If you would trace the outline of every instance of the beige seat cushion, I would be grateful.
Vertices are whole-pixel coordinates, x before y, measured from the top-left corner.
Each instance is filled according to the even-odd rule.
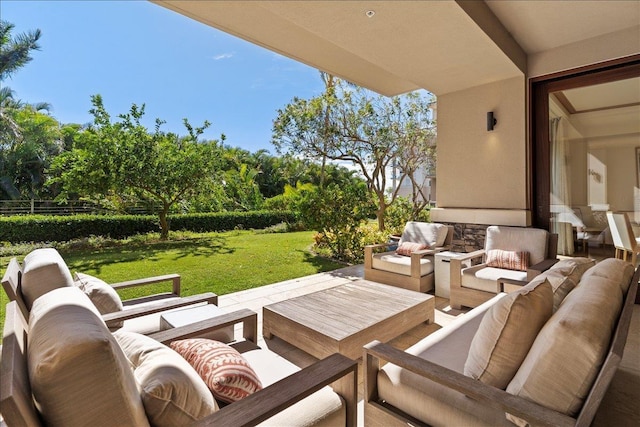
[[[26,307],[30,310],[33,303],[40,296],[54,289],[61,287],[73,286],[73,278],[66,264],[55,248],[43,248],[34,250],[25,257],[23,263],[23,272],[21,278],[21,291]]]
[[[480,264],[475,266],[469,267],[462,270],[461,282],[461,286],[465,288],[480,290],[487,292],[497,293],[499,290],[497,280],[501,278],[506,278],[514,280],[525,281],[528,273],[520,271],[502,269],[493,267],[489,267],[485,264]]]
[[[623,295],[618,282],[594,275],[588,277],[585,273],[580,283],[567,297],[540,332],[527,356],[506,390],[510,393],[527,399],[568,415],[575,416],[580,409],[604,359],[623,302]]]
[[[131,319],[125,320],[121,330],[132,332],[136,332],[142,334],[147,335],[161,330],[161,320],[160,318],[163,313],[167,313],[171,311],[176,311],[183,308],[176,308],[159,313],[155,313],[142,316]],[[158,299],[153,301],[147,301],[136,304],[127,305],[128,300],[123,302],[123,311],[152,306],[158,303]],[[180,300],[180,297],[171,296],[161,299],[165,302]],[[117,329],[115,326],[113,329]]]
[[[52,290],[35,301],[30,314],[28,341],[28,357],[29,377],[36,405],[48,425],[75,426],[89,426],[126,425],[145,426],[148,422],[130,364],[123,352],[101,318],[96,308],[80,289],[72,286]]]
[[[140,334],[124,331],[116,331],[114,336],[126,355],[133,365],[135,378],[140,387],[142,400],[148,419],[152,425],[168,427],[191,424],[215,412],[218,408],[217,404],[207,386],[190,364],[174,351],[149,337]]]
[[[528,285],[517,292],[511,293],[494,304],[486,313],[472,341],[468,356],[464,368],[464,374],[487,384],[501,389],[505,389],[515,374],[527,354],[539,331],[552,314],[553,296],[551,285],[546,281]]]
[[[411,276],[411,257],[400,255],[392,251],[372,255],[372,268],[391,272],[402,275]],[[421,276],[424,276],[433,272],[434,270],[433,255],[426,255],[420,259],[420,268]]]
[[[442,224],[411,221],[406,223],[399,242],[399,246],[404,242],[422,243],[427,245],[432,248],[443,246],[449,230],[447,226]]]
[[[260,426],[272,426],[276,427],[285,426],[344,426],[346,422],[346,407],[342,399],[329,387],[325,387],[260,424]],[[257,348],[242,352],[243,357],[247,360],[260,379],[264,387],[268,386],[291,374],[297,372],[301,369],[281,356],[269,350]]]

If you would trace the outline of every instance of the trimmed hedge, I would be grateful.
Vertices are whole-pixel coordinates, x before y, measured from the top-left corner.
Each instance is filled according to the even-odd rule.
[[[67,216],[27,215],[0,217],[0,241],[13,243],[30,242],[64,241],[91,236],[104,236],[118,239],[138,234],[160,231],[158,216],[152,215],[119,215],[109,216],[84,214]],[[200,232],[232,230],[236,228],[249,229],[262,229],[283,222],[295,222],[295,216],[292,212],[284,211],[255,211],[253,212],[234,212],[173,215],[169,216],[170,229],[174,231],[180,230]]]

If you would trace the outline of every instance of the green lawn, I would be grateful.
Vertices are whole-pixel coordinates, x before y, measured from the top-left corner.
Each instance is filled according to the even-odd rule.
[[[110,283],[176,272],[182,276],[182,296],[191,295],[208,291],[221,295],[339,268],[344,266],[310,253],[313,232],[275,233],[258,233],[251,231],[233,231],[221,233],[203,233],[179,240],[154,243],[132,243],[120,246],[100,249],[63,249],[59,250],[72,272],[82,272],[96,276]],[[2,298],[0,310],[0,326],[4,323],[5,306],[8,301],[5,291],[0,291]],[[146,292],[170,289],[170,282],[155,288],[147,287]],[[123,300],[137,295],[132,289],[121,292]],[[0,257],[3,274],[10,257]],[[22,261],[23,255],[17,257]]]

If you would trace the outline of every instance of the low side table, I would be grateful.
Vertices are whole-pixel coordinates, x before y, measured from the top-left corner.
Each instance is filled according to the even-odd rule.
[[[435,268],[435,295],[439,297],[448,298],[450,297],[450,261],[457,256],[465,255],[464,253],[448,251],[435,253],[434,259],[435,263],[434,270]]]
[[[165,330],[195,323],[218,316],[225,313],[222,309],[213,304],[207,304],[194,307],[172,311],[161,314],[160,319],[160,330]],[[206,338],[228,343],[234,340],[234,330],[233,326],[229,326],[202,336],[202,338]]]

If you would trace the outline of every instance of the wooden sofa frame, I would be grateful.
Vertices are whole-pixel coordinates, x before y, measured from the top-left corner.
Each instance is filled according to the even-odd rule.
[[[500,284],[503,279],[496,280],[496,292],[490,292],[469,288],[462,287],[462,275],[463,263],[476,259],[483,258],[486,254],[485,248],[452,258],[450,262],[450,304],[453,309],[459,309],[463,306],[472,307],[476,307],[492,298],[502,290]],[[527,280],[529,281],[539,274],[548,269],[558,261],[557,256],[557,247],[558,235],[550,232],[547,244],[547,258],[544,260],[528,268],[527,273]]]
[[[535,425],[554,427],[574,426],[587,427],[591,424],[621,361],[628,334],[640,278],[640,269],[638,269],[632,279],[606,356],[598,374],[578,415],[574,418],[550,409],[523,398],[510,394],[503,390],[490,386],[459,373],[374,340],[365,347],[363,359],[365,398],[365,425],[370,426],[412,425],[421,426],[425,424],[400,410],[378,399],[377,384],[378,371],[384,362],[392,363],[452,389],[456,390],[491,407],[510,413]]]
[[[410,276],[373,268],[372,263],[373,254],[382,249],[386,250],[395,243],[383,243],[371,245],[366,245],[364,249],[364,279],[420,292],[426,292],[434,288],[434,281],[435,271],[421,277],[421,270],[420,259],[427,255],[434,255],[439,252],[450,250],[452,246],[454,227],[448,224],[448,232],[443,246],[431,249],[427,249],[414,252],[411,255],[411,274]]]
[[[109,327],[126,320],[166,311],[172,309],[203,303],[217,305],[218,299],[216,294],[209,292],[187,297],[180,297],[181,289],[181,276],[177,274],[163,275],[110,284],[115,290],[152,285],[165,282],[171,282],[171,291],[132,299],[123,301],[123,305],[132,307],[122,311],[103,315],[103,319]],[[29,311],[22,296],[21,287],[22,268],[16,258],[12,258],[2,279],[2,285],[10,301],[16,301],[19,308],[24,318],[29,320]],[[135,308],[136,303],[158,300],[159,301]],[[162,300],[170,297],[177,297],[181,299]]]
[[[242,400],[226,406],[194,424],[200,426],[255,426],[329,384],[345,401],[347,418],[346,427],[356,427],[357,413],[357,362],[339,354],[334,354],[253,394]],[[6,419],[25,421],[23,425],[38,426],[43,424],[34,406],[28,377],[26,350],[28,326],[15,301],[7,304],[0,369],[0,411]],[[202,322],[155,333],[149,336],[165,344],[175,340],[195,337],[241,323],[245,340],[233,345],[242,352],[244,348],[257,349],[257,314],[250,310],[244,309],[232,313],[224,314]]]

